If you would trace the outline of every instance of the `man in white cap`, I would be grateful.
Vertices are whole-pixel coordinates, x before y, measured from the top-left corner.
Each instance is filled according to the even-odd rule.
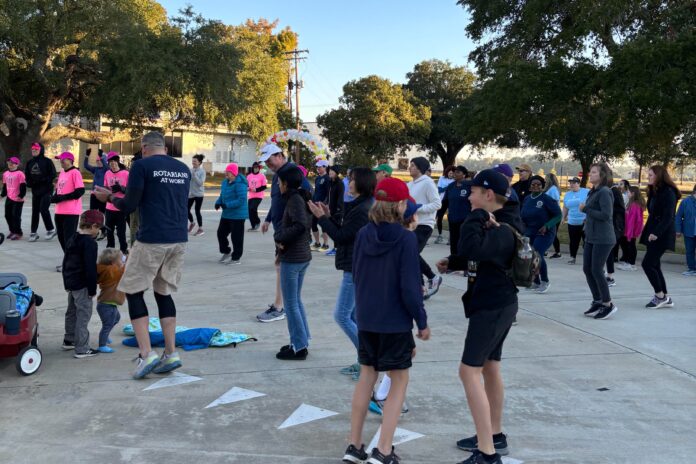
[[[323,203],[328,205],[328,198],[330,179],[327,170],[329,165],[328,161],[322,159],[316,162],[317,176],[315,179],[315,185],[312,200],[315,203]],[[323,230],[321,236],[322,242],[319,241],[319,228],[317,218],[313,216],[312,219],[312,234],[314,241],[312,245],[312,251],[329,251],[328,236]]]

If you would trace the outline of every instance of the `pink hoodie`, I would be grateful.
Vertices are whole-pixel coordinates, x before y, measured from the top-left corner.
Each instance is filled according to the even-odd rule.
[[[640,237],[644,227],[643,218],[643,211],[639,204],[633,203],[626,212],[626,215],[625,237],[630,240]]]

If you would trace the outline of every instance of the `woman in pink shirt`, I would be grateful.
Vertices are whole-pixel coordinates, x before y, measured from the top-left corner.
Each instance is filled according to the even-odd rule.
[[[1,196],[7,197],[5,205],[5,215],[10,233],[8,237],[9,240],[18,240],[22,238],[23,234],[21,226],[21,217],[26,191],[25,173],[18,169],[20,161],[17,157],[12,157],[7,160],[8,170],[4,172],[2,178],[3,184]]]
[[[64,252],[68,242],[76,232],[82,210],[82,202],[81,198],[85,192],[83,180],[79,169],[74,167],[74,163],[75,159],[73,154],[69,152],[65,152],[55,158],[60,160],[62,169],[58,177],[56,185],[55,192],[51,198],[51,203],[55,203],[55,221],[59,242]],[[57,266],[57,271],[61,271],[62,266]]]
[[[641,236],[644,226],[644,213],[646,204],[639,187],[631,186],[629,189],[629,199],[626,211],[624,239],[626,243],[626,252],[624,255],[625,264],[619,264],[619,269],[627,271],[637,271],[635,264],[637,255],[637,249],[636,240]]]
[[[115,248],[115,243],[114,230],[118,237],[120,250],[124,255],[128,255],[128,249],[126,237],[126,215],[123,213],[110,202],[106,204],[105,223],[107,230],[107,248]],[[115,152],[109,152],[107,156],[107,161],[109,168],[104,177],[104,186],[110,189],[113,193],[113,198],[124,198],[128,182],[129,172],[121,166],[119,154]]]
[[[249,216],[251,227],[248,231],[252,232],[258,230],[261,222],[258,213],[258,207],[263,199],[267,184],[266,176],[260,170],[261,166],[259,162],[254,162],[252,166],[252,172],[247,175],[248,187],[248,198]]]

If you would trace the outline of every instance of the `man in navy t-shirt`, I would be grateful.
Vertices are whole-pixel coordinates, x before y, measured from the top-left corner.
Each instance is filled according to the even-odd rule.
[[[182,363],[175,346],[176,309],[171,293],[176,291],[180,279],[188,233],[187,204],[191,172],[185,164],[166,155],[164,138],[161,133],[151,132],[142,137],[142,159],[135,162],[131,169],[125,198],[114,198],[110,190],[97,187],[96,194],[100,200],[111,202],[126,215],[138,208],[140,224],[135,243],[131,249],[124,274],[117,288],[126,294],[130,316],[140,351],[137,368],[133,375],[134,379],[140,379],[152,372],[165,373],[181,367]],[[149,336],[149,317],[143,294],[151,285],[153,289],[165,341],[165,350],[161,357],[152,349]]]

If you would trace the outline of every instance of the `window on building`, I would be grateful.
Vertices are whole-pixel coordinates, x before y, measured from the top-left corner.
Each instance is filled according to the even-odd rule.
[[[167,148],[169,155],[176,158],[181,158],[183,150],[182,141],[182,132],[172,132],[168,134],[165,134],[165,144]]]

